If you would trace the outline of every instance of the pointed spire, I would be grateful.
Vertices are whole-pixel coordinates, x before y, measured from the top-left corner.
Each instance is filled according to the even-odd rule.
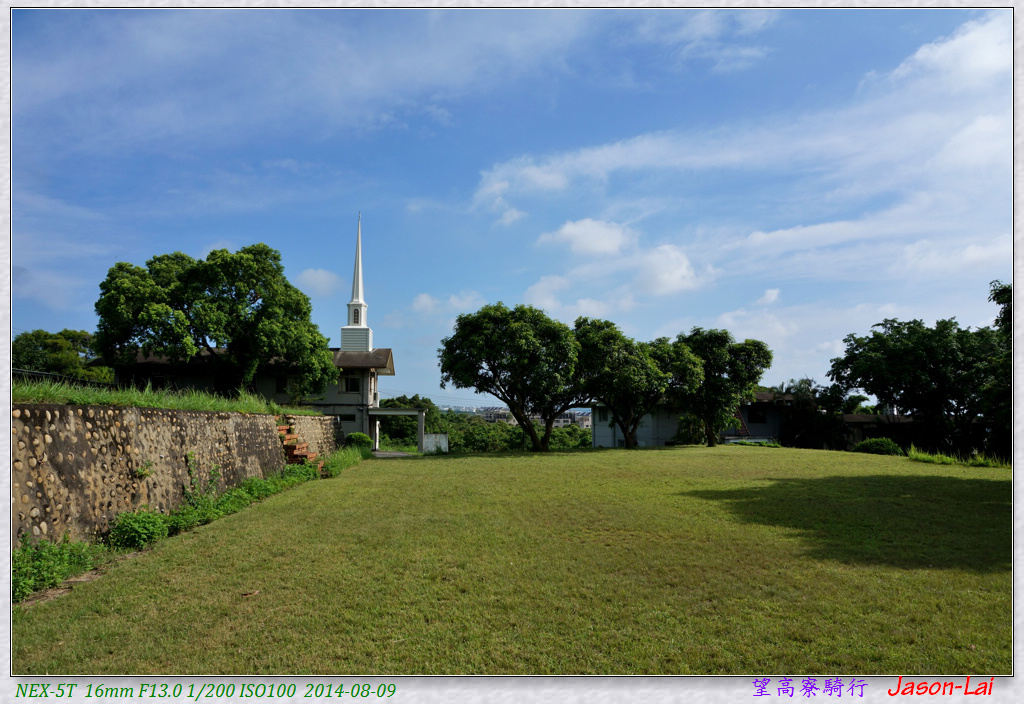
[[[357,228],[357,242],[353,278],[352,299],[348,304],[348,313],[347,324],[341,328],[341,350],[346,351],[372,351],[372,330],[368,327],[367,314],[368,307],[363,298],[363,287],[361,249],[361,212]]]
[[[354,270],[353,279],[352,298],[352,302],[363,302],[363,286],[362,273],[361,250],[361,213],[360,211],[357,229],[357,241]]]

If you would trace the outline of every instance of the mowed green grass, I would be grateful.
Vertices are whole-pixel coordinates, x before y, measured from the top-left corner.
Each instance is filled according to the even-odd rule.
[[[755,447],[646,449],[540,455],[445,457],[365,461],[333,480],[310,482],[188,534],[167,540],[58,600],[13,609],[13,673],[26,674],[772,674],[1007,674],[1011,672],[1011,470],[926,465],[892,457]]]

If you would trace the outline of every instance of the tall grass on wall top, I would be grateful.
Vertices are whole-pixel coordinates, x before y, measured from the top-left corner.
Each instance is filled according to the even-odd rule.
[[[210,412],[230,412],[260,414],[321,415],[318,411],[310,409],[283,407],[250,393],[242,391],[236,398],[225,398],[201,391],[191,390],[180,391],[156,390],[149,386],[143,389],[131,388],[113,389],[109,388],[78,386],[51,380],[25,380],[15,379],[12,385],[12,403],[37,403],[131,407]]]

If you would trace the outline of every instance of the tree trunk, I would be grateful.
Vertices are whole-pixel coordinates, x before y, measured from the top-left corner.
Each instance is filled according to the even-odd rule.
[[[545,420],[545,429],[543,437],[541,439],[542,451],[547,452],[550,450],[550,438],[552,431],[555,418],[553,415],[552,417]]]
[[[704,425],[706,442],[708,447],[715,447],[718,443],[718,434],[714,429],[713,425],[705,420]]]
[[[526,414],[519,409],[513,409],[512,405],[509,406],[510,411],[525,433],[529,435],[534,450],[539,452],[548,450],[546,445],[542,444],[540,437],[537,434],[536,429],[533,423]]]
[[[636,446],[636,440],[635,436],[636,428],[632,427],[632,423],[628,423],[624,420],[620,418],[617,414],[613,414],[614,420],[623,434],[624,444],[624,449],[634,449]]]

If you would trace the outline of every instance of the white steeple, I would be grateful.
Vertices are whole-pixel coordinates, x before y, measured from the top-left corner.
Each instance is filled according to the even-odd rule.
[[[372,331],[367,324],[367,305],[363,299],[363,286],[361,252],[361,214],[360,212],[357,228],[357,242],[353,277],[352,298],[348,305],[348,311],[347,324],[341,328],[341,351],[372,351]]]
[[[352,301],[362,303],[363,299],[362,267],[361,256],[361,212],[358,217],[357,230],[357,238],[355,262],[353,278]]]

